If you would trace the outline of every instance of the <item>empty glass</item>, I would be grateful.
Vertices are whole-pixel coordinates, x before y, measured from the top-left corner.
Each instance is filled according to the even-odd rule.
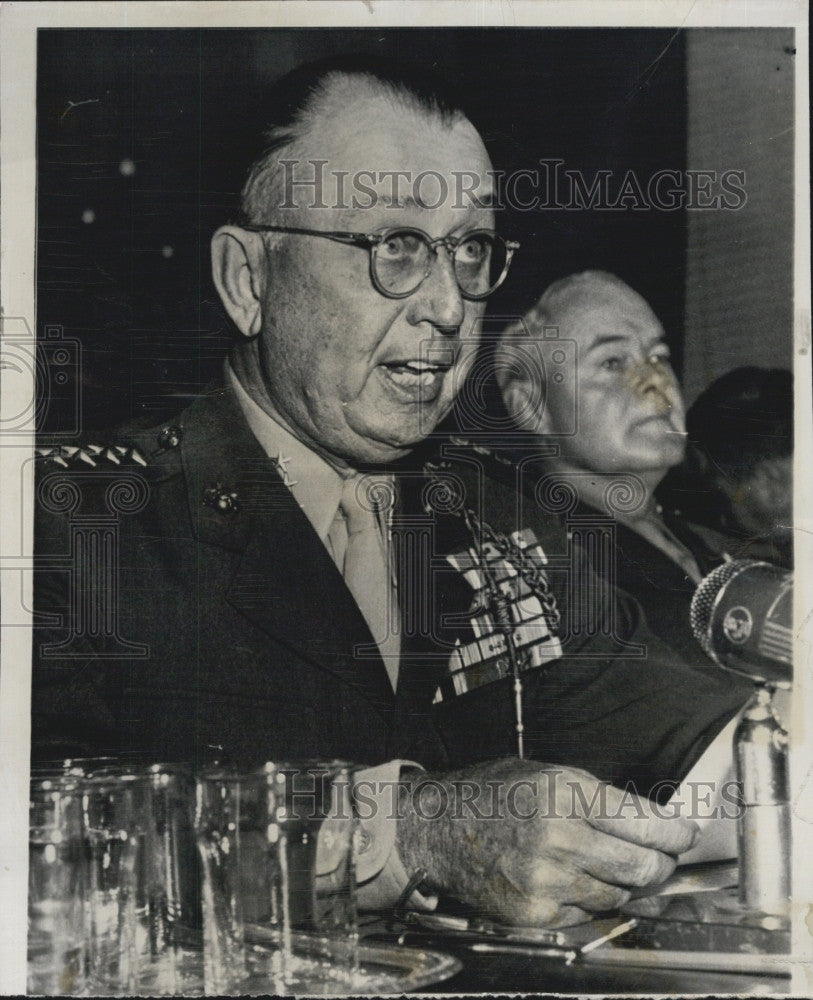
[[[146,769],[149,788],[149,830],[146,880],[149,912],[149,953],[143,958],[139,976],[140,991],[152,994],[192,995],[201,993],[203,988],[202,923],[200,900],[200,867],[193,826],[193,816],[195,784],[190,771],[183,766],[170,764],[154,764]]]
[[[78,780],[73,775],[36,775],[31,778],[29,824],[28,938],[27,992],[35,994],[77,994],[85,988],[85,860],[83,848],[81,807],[82,798]]]
[[[346,992],[357,966],[357,935],[353,843],[356,825],[350,764],[336,762],[270,763],[250,774],[216,770],[205,772],[198,778],[195,822],[203,870],[204,967],[205,993]]]
[[[89,915],[91,985],[109,994],[194,995],[202,993],[203,981],[198,862],[192,823],[195,784],[189,771],[180,765],[159,764],[133,771],[118,766],[102,769],[84,781],[84,822],[90,862]]]
[[[113,772],[85,780],[83,784],[84,825],[89,851],[89,924],[90,974],[92,987],[109,995],[136,994],[139,986],[139,968],[148,949],[149,933],[149,913],[146,880],[148,868],[149,805],[148,782],[144,775]]]

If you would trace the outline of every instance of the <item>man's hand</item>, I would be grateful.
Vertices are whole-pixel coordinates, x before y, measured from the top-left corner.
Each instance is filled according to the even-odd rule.
[[[397,844],[402,859],[409,870],[425,869],[434,888],[511,924],[561,926],[583,921],[588,914],[616,908],[630,898],[630,889],[663,882],[674,870],[676,856],[691,847],[697,833],[696,824],[679,818],[657,816],[650,801],[600,782],[585,771],[514,759],[502,759],[438,777],[419,775],[403,786]]]

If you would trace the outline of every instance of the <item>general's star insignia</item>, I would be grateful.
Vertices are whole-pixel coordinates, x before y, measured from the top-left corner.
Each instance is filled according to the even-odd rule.
[[[289,457],[284,457],[283,453],[279,452],[275,462],[276,467],[282,476],[284,485],[290,488],[298,483],[298,481],[292,481],[289,477],[289,473],[287,467],[292,459]]]

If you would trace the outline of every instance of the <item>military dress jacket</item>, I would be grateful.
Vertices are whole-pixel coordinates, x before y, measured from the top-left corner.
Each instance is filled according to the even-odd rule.
[[[395,696],[368,627],[341,575],[274,465],[253,437],[231,392],[219,387],[201,397],[175,421],[157,427],[118,434],[112,447],[46,451],[38,469],[33,703],[34,747],[40,756],[71,752],[144,752],[150,756],[199,764],[211,760],[252,763],[273,758],[340,758],[373,765],[389,759]],[[437,748],[424,738],[427,761],[434,763]]]
[[[699,645],[690,626],[690,607],[697,585],[679,564],[633,529],[618,521],[615,526],[615,569],[617,586],[638,601],[643,610],[650,628],[663,642],[681,652],[684,659],[695,664],[698,670],[714,673],[720,669],[700,652]],[[664,514],[664,523],[693,556],[702,576],[705,576],[724,561],[722,555],[709,547],[681,519]]]
[[[271,460],[260,448],[230,391],[217,387],[167,425],[123,432],[107,447],[45,450],[38,469],[32,745],[37,756],[134,751],[167,761],[255,763],[266,759],[337,757],[369,765],[404,757],[436,769],[517,753],[514,669],[522,675],[526,756],[582,767],[617,785],[632,781],[643,794],[680,779],[745,699],[726,680],[702,677],[650,634],[637,603],[601,585],[582,550],[549,513],[525,498],[513,468],[463,443],[450,442],[397,469],[390,524],[401,611],[402,653],[396,694],[368,627],[335,565]],[[512,660],[501,618],[511,625]]]

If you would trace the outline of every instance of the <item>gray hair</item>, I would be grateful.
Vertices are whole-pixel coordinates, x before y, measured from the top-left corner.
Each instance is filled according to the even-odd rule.
[[[314,135],[318,126],[331,121],[340,110],[353,107],[363,97],[374,97],[388,101],[393,107],[434,117],[449,127],[465,116],[453,96],[437,82],[431,71],[371,56],[343,56],[330,58],[300,67],[276,83],[269,98],[278,118],[263,134],[263,151],[251,166],[242,190],[240,204],[241,223],[270,223],[269,214],[283,202],[284,167],[280,160],[302,158],[305,140]]]

